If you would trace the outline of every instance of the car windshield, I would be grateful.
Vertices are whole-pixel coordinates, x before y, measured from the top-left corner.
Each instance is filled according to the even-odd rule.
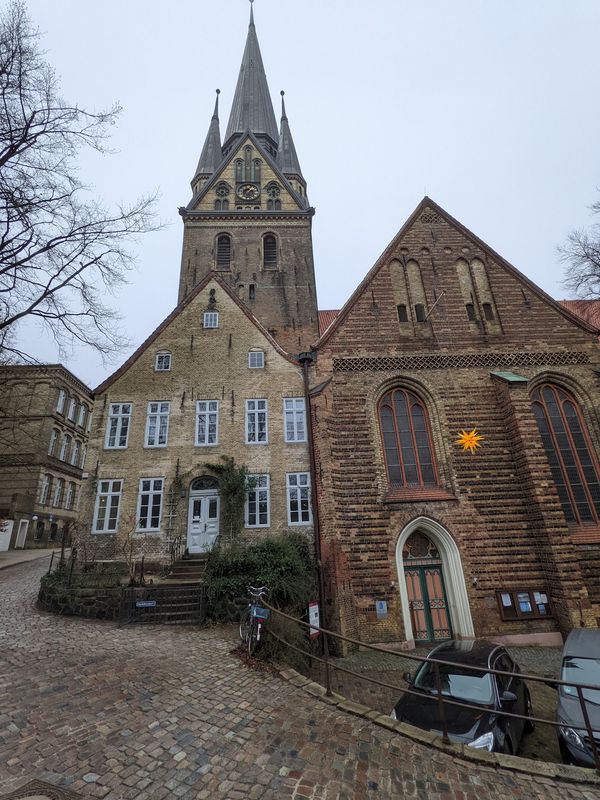
[[[473,703],[489,705],[493,703],[493,686],[489,673],[481,673],[459,665],[448,665],[440,664],[439,669],[442,691],[443,695]],[[426,661],[415,677],[414,687],[432,693],[437,693],[437,686],[435,670],[435,666]]]
[[[561,673],[561,679],[565,681],[573,681],[579,684],[583,684],[600,685],[600,659],[590,658],[566,657],[563,661]],[[584,699],[592,703],[600,705],[600,690],[588,690],[584,689],[582,692]],[[561,693],[565,695],[577,697],[577,690],[575,686],[561,686]]]

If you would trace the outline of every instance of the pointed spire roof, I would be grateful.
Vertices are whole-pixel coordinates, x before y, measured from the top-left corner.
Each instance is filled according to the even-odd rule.
[[[214,173],[222,160],[221,140],[218,111],[220,89],[216,89],[216,96],[215,107],[205,142],[200,157],[192,184],[198,177],[203,176],[208,177]]]
[[[282,101],[282,111],[278,153],[277,156],[277,163],[284,175],[295,175],[303,178],[301,169],[295,147],[286,113],[284,97],[285,93],[282,89],[281,93]]]
[[[247,38],[241,66],[225,138],[225,147],[232,137],[250,130],[260,140],[267,137],[271,140],[273,147],[277,146],[278,130],[259,45],[254,22],[253,9],[251,4],[250,20]]]

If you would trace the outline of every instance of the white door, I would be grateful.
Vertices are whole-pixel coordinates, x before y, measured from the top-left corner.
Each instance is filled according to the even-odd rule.
[[[29,520],[22,520],[19,522],[19,526],[15,546],[16,549],[24,548],[29,524]]]
[[[204,494],[192,495],[190,498],[188,524],[188,532],[187,543],[189,553],[200,553],[209,551],[213,546],[219,533],[219,496],[213,492]]]
[[[4,551],[8,550],[10,544],[12,531],[14,524],[14,520],[0,520],[0,551]]]

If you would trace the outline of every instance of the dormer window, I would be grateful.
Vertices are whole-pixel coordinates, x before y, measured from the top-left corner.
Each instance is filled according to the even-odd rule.
[[[227,234],[221,234],[217,237],[216,258],[216,265],[218,270],[229,270],[231,267],[231,237]]]
[[[155,371],[170,371],[171,367],[171,352],[159,352],[156,356],[155,367]]]
[[[275,236],[271,234],[266,234],[263,239],[263,267],[265,270],[270,269],[277,269],[277,241]]]

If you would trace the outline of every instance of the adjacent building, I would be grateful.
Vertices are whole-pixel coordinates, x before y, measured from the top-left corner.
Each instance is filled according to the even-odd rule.
[[[29,547],[47,547],[62,540],[72,528],[77,516],[86,456],[87,441],[93,401],[90,389],[61,365],[24,366],[0,366],[0,521],[0,550]]]

